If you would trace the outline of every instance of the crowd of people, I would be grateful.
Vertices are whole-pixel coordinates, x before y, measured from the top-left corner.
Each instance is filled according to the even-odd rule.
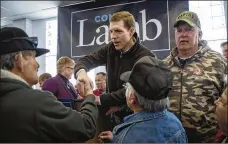
[[[47,73],[37,76],[39,66],[35,58],[50,51],[46,49],[37,48],[37,39],[32,39],[21,29],[14,27],[1,28],[0,35],[0,55],[1,79],[0,88],[1,92],[0,101],[0,142],[85,142],[96,137],[97,142],[128,143],[195,143],[228,142],[227,135],[227,71],[227,41],[221,44],[223,55],[211,49],[202,38],[203,33],[199,18],[196,13],[189,11],[182,12],[176,19],[174,26],[176,47],[172,48],[169,56],[162,61],[146,47],[141,44],[135,29],[135,20],[132,14],[126,11],[121,11],[113,14],[110,20],[109,29],[111,42],[98,50],[81,58],[76,63],[72,58],[65,56],[58,59],[57,64],[57,75],[53,77]],[[84,99],[79,110],[75,110],[62,104],[58,99]],[[93,88],[93,83],[87,74],[89,70],[102,65],[106,65],[106,73],[102,72],[97,73],[95,80],[96,89]],[[102,128],[98,127],[97,120],[99,115],[107,121],[102,124]],[[73,75],[77,82],[75,86],[69,81]],[[31,88],[39,82],[41,90]]]

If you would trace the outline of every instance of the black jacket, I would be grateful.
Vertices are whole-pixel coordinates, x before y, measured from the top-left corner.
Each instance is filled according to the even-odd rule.
[[[107,93],[100,95],[100,99],[102,106],[108,107],[116,105],[119,105],[126,104],[125,95],[125,91],[123,87],[124,82],[120,80],[120,75],[125,72],[131,70],[135,62],[144,56],[150,56],[155,57],[155,56],[151,51],[141,44],[137,35],[135,32],[134,37],[136,38],[136,42],[132,48],[131,48],[126,52],[122,54],[119,50],[116,50],[112,42],[105,46],[99,49],[99,50],[81,58],[77,61],[75,68],[75,79],[76,77],[76,73],[81,69],[86,69],[84,70],[88,71],[91,69],[98,67],[96,66],[106,65],[107,77]]]
[[[98,111],[95,102],[95,98],[92,94],[87,96],[82,103],[80,112],[71,109],[64,106],[61,102],[57,101],[56,97],[51,93],[47,91],[37,90],[32,89],[28,84],[19,78],[15,80],[15,75],[6,71],[1,70],[0,89],[0,142],[9,142],[11,143],[18,142],[22,143],[27,142],[35,143],[40,142],[84,142],[94,137],[96,130],[96,122]]]

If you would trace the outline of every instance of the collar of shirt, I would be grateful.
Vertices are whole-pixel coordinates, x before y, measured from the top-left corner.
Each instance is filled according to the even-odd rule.
[[[121,51],[121,54],[123,54],[127,52],[135,45],[136,40],[133,36],[133,42],[134,42],[133,46],[125,51]]]
[[[67,85],[69,82],[69,80],[64,76],[59,73],[58,74],[63,80]]]

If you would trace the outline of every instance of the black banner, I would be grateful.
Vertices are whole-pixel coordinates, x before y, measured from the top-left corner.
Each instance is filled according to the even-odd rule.
[[[97,1],[95,2],[90,2],[82,4],[69,7],[59,8],[58,19],[58,57],[63,56],[69,56],[77,60],[77,58],[81,57],[97,50],[101,47],[106,44],[110,42],[109,31],[109,19],[111,18],[112,14],[118,11],[128,11],[134,15],[136,22],[136,30],[139,36],[141,43],[155,53],[158,57],[162,59],[169,55],[170,49],[175,46],[174,39],[174,33],[173,24],[178,14],[188,9],[188,1],[147,1],[149,0],[134,1],[115,1],[115,3],[105,2],[107,3]]]

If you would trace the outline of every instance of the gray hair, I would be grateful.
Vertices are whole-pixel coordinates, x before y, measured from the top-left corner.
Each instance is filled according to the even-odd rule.
[[[16,59],[15,60],[15,56],[21,53],[23,57],[27,56],[31,56],[33,51],[31,50],[26,50],[24,51],[16,52],[8,54],[1,55],[0,58],[0,68],[3,69],[8,70],[12,70],[14,68]]]
[[[136,103],[145,111],[153,112],[157,112],[167,109],[170,105],[169,99],[168,97],[160,100],[151,100],[147,99],[139,94],[132,86],[130,83],[127,83],[128,88],[129,87],[133,90],[134,94],[136,97]]]
[[[16,53],[5,54],[0,56],[0,65],[1,69],[10,70],[12,70],[14,67],[15,61],[15,57],[18,53],[19,55],[19,52],[14,52]]]
[[[195,29],[197,32],[201,32],[199,31],[203,32],[202,31],[201,28],[197,27],[195,27]]]

